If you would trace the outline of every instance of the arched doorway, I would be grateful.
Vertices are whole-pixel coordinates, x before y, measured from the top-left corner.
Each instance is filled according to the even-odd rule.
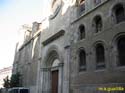
[[[63,64],[61,56],[60,56],[61,54],[56,51],[58,50],[50,50],[52,51],[48,52],[43,63],[41,70],[41,77],[42,81],[41,79],[42,83],[41,81],[42,85],[41,84],[42,88],[42,93],[62,93],[62,86],[63,80],[62,82],[63,78],[63,75],[62,77],[63,73]]]
[[[59,71],[58,67],[59,63],[60,63],[58,59],[55,59],[53,62],[51,70],[51,81],[52,79],[51,84],[52,93],[58,93],[58,85],[59,81],[58,83],[59,77]]]

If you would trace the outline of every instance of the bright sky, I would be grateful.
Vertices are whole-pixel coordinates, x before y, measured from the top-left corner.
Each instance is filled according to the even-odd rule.
[[[46,13],[47,9],[48,9],[46,4],[50,1],[47,0],[0,0],[0,69],[9,66],[11,66],[13,62],[15,50],[15,48],[18,37],[17,33],[21,27],[21,25],[26,24],[32,24],[34,21],[41,22]]]

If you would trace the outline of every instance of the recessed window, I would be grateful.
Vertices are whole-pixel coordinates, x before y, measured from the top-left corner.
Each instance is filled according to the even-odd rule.
[[[84,25],[81,25],[79,28],[79,39],[81,40],[85,38],[85,29]]]
[[[85,71],[86,69],[86,54],[84,50],[82,48],[79,53],[79,71]]]
[[[84,13],[85,9],[85,0],[79,0],[79,14],[82,15],[80,14]]]
[[[81,5],[85,3],[85,0],[79,0],[80,5]]]
[[[118,66],[125,66],[125,36],[121,38],[120,38],[117,43],[118,57]]]
[[[94,19],[94,27],[95,33],[99,33],[98,32],[102,31],[102,20],[101,16],[96,16]]]
[[[116,21],[116,23],[121,23],[119,22],[125,21],[125,10],[122,4],[119,4],[115,6],[113,12],[114,10],[114,14]]]
[[[104,48],[102,44],[97,44],[96,47],[96,64],[97,62],[96,68],[99,69],[105,68],[105,53]]]
[[[51,8],[52,7],[53,7],[55,3],[57,0],[53,0]]]
[[[97,5],[101,3],[101,0],[94,0],[95,5]]]

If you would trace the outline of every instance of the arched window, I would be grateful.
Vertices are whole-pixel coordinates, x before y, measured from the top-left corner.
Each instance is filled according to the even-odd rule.
[[[85,0],[79,0],[80,5],[81,4],[85,3]]]
[[[85,38],[85,29],[84,25],[81,25],[79,28],[79,38],[80,40]]]
[[[82,48],[79,53],[79,71],[82,71],[86,70],[86,54],[84,50]]]
[[[55,59],[53,62],[52,67],[54,67],[58,66],[60,62],[59,59]]]
[[[121,23],[119,22],[125,21],[125,10],[122,4],[119,4],[115,6],[113,12],[114,10],[114,14],[116,21],[116,23]]]
[[[85,0],[79,0],[79,14],[81,15],[85,10]]]
[[[105,52],[104,48],[102,44],[97,44],[96,47],[96,64],[97,62],[96,68],[99,69],[106,67],[105,66]]]
[[[123,37],[122,37],[118,40],[117,44],[118,54],[118,60],[119,58],[118,62],[118,66],[125,66],[125,36]]]
[[[102,29],[102,20],[101,16],[96,16],[94,19],[94,25],[93,23],[94,27],[95,33],[97,33],[101,31]]]

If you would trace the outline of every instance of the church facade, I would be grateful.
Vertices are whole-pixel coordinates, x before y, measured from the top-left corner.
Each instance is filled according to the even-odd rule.
[[[52,14],[40,23],[34,22],[32,28],[32,29],[25,31],[23,43],[18,42],[13,66],[13,73],[20,72],[22,76],[21,80],[22,86],[30,88],[31,93],[103,93],[110,88],[115,88],[116,90],[109,92],[114,93],[119,93],[121,92],[120,88],[125,88],[125,28],[125,0],[52,0],[51,7]]]

